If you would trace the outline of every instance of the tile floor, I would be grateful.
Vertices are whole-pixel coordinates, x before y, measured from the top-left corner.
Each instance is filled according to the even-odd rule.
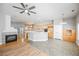
[[[31,46],[39,49],[43,51],[44,52],[48,53],[49,56],[79,56],[79,47],[75,44],[77,43],[73,43],[61,40],[52,39],[50,40],[49,40],[45,42],[32,42],[31,40]]]

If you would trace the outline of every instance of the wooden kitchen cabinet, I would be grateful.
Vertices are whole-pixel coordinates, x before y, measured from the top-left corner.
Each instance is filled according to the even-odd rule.
[[[48,39],[53,39],[53,24],[48,24]]]
[[[76,33],[72,28],[72,32],[71,35],[68,35],[68,34],[67,30],[63,30],[63,38],[65,41],[74,42],[76,41]]]

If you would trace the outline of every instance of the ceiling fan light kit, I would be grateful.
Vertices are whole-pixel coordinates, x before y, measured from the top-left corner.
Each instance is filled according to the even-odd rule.
[[[28,8],[27,9],[28,5],[27,4],[25,5],[22,3],[20,3],[22,7],[21,9],[21,7],[13,6],[11,7],[16,8],[22,10],[20,13],[22,14],[23,13],[28,13],[26,14],[30,15],[30,13],[36,14],[37,13],[31,10],[36,8],[34,7],[36,6],[32,6]]]
[[[28,11],[29,10],[25,10],[26,14]]]

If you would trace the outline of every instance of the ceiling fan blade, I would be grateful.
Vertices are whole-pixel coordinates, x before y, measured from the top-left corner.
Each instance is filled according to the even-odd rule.
[[[11,6],[18,9],[24,10],[25,9],[15,6]]]
[[[26,11],[22,11],[19,13],[24,13]]]
[[[33,6],[28,9],[31,10],[35,8],[35,6]]]
[[[22,3],[19,3],[21,4],[24,9],[25,7],[26,6]]]
[[[30,15],[29,11],[27,14]]]
[[[30,11],[29,12],[36,14],[36,12]]]
[[[28,7],[27,3],[25,6]]]

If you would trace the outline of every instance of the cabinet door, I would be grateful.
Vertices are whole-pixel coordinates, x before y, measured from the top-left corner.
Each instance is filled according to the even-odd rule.
[[[48,32],[48,37],[49,39],[53,39],[53,32]]]
[[[74,42],[76,41],[76,34],[74,30],[72,30],[72,34],[70,35],[66,35],[68,34],[66,30],[64,30],[63,33],[63,38],[65,41]]]
[[[53,24],[49,24],[48,27],[48,37],[49,39],[53,39]]]

